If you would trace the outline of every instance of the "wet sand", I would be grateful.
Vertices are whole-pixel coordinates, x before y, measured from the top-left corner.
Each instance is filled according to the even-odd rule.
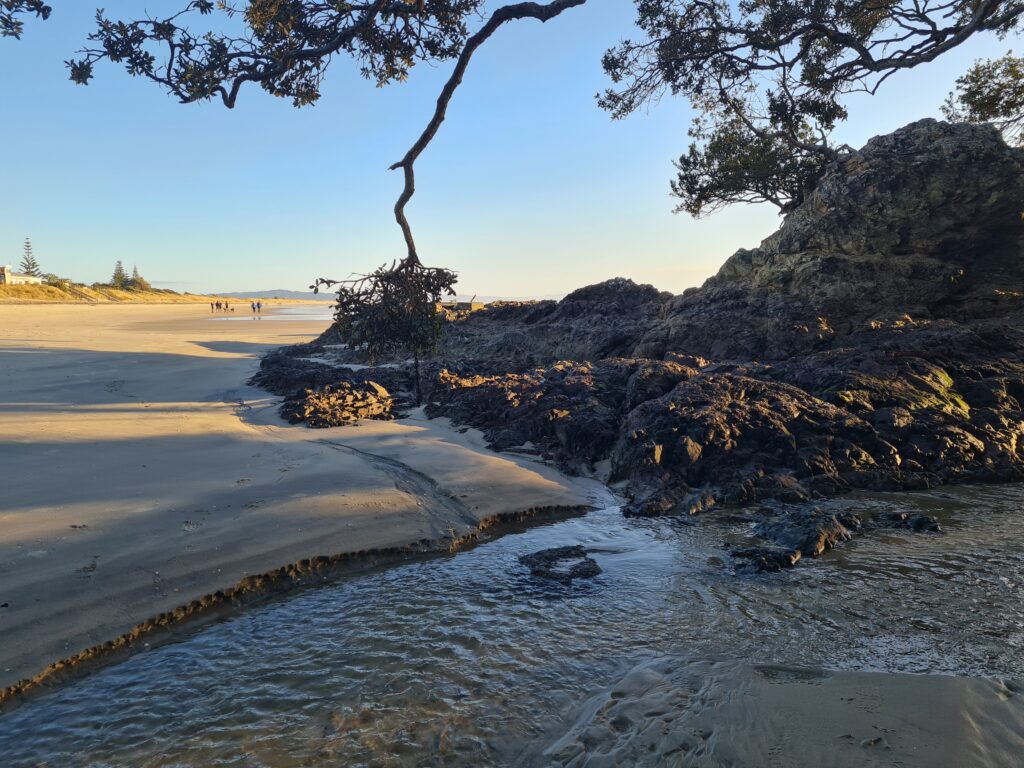
[[[444,421],[416,418],[325,431],[287,425],[276,416],[277,399],[245,384],[266,348],[310,340],[327,322],[274,319],[215,321],[203,307],[126,305],[0,306],[0,689],[35,674],[49,664],[128,631],[139,622],[245,578],[308,557],[410,545],[470,534],[482,521],[530,509],[584,505],[592,501],[596,486],[569,478],[526,459],[488,453],[477,433],[452,431]]]
[[[833,671],[776,665],[669,658],[639,665],[613,687],[587,702],[574,725],[563,737],[527,762],[547,766],[684,766],[718,768],[725,766],[785,766],[789,768],[884,768],[949,768],[1018,765],[1024,750],[1024,707],[1017,682],[952,676]]]

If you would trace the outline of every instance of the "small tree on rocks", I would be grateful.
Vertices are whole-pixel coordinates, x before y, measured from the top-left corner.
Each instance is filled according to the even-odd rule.
[[[453,296],[457,275],[449,269],[424,267],[414,256],[389,265],[383,265],[373,272],[350,280],[338,281],[321,278],[310,288],[317,292],[321,286],[337,287],[337,301],[335,307],[335,322],[340,336],[349,348],[364,350],[369,360],[375,362],[385,355],[401,351],[411,352],[414,362],[414,389],[417,405],[422,401],[420,358],[435,349],[440,338],[442,320],[437,306],[444,295]]]
[[[32,245],[30,239],[26,237],[23,249],[23,256],[20,265],[20,269],[22,273],[36,277],[42,277],[42,272],[39,265],[34,256]]]

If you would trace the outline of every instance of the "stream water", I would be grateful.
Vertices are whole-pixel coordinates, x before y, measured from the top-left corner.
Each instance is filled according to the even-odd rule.
[[[947,534],[875,533],[784,573],[735,575],[720,544],[743,526],[722,513],[690,519],[626,520],[615,507],[498,538],[457,555],[392,567],[279,598],[55,690],[0,717],[0,764],[7,766],[170,766],[547,765],[561,759],[549,749],[581,721],[587,702],[645,664],[667,659],[713,659],[825,669],[1024,679],[1024,536],[1021,532],[1024,486],[954,488],[924,493],[854,497],[828,503],[831,507],[920,510],[939,517]],[[604,573],[568,586],[531,578],[516,557],[540,548],[578,543],[591,548]]]

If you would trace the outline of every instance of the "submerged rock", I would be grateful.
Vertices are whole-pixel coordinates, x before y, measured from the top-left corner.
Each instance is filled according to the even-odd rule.
[[[603,572],[597,562],[588,556],[587,551],[583,546],[575,545],[547,549],[518,557],[519,562],[528,568],[532,576],[549,579],[566,584],[577,578],[591,578]]]

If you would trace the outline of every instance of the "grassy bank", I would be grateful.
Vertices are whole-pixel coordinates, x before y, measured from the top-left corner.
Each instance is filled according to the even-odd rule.
[[[77,284],[63,286],[45,285],[0,285],[0,303],[190,303],[208,303],[222,298],[217,296],[176,292],[168,289],[130,290],[118,289],[107,286],[89,286]],[[242,305],[247,299],[229,298],[228,303]],[[308,303],[300,301],[291,300],[286,303]],[[269,301],[262,299],[265,304]]]

